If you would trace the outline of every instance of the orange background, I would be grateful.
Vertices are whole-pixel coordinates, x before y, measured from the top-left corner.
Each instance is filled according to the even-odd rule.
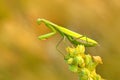
[[[118,0],[0,0],[0,80],[77,80],[77,74],[72,73],[68,69],[68,65],[65,63],[63,58],[55,48],[57,43],[61,38],[61,36],[60,35],[56,35],[44,41],[40,41],[37,37],[42,34],[50,32],[50,30],[43,25],[42,23],[40,27],[36,22],[37,18],[44,18],[49,20],[57,24],[65,27],[76,32],[86,35],[91,38],[94,39],[99,42],[100,46],[95,47],[93,48],[89,48],[87,51],[93,55],[97,55],[102,57],[104,64],[97,67],[97,71],[100,75],[108,80],[119,80],[120,71],[119,66],[120,68],[120,48],[119,50],[120,42],[120,1]],[[63,43],[62,45],[58,48],[65,53],[65,47]]]

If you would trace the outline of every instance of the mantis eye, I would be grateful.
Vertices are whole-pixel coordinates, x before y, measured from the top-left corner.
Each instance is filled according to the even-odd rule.
[[[42,21],[42,19],[38,18],[37,21],[38,25],[39,23],[39,26]]]

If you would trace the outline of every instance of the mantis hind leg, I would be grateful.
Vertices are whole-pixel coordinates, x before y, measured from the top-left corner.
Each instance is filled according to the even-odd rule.
[[[58,48],[62,41],[65,40],[65,36],[63,36],[57,44],[56,47],[57,51],[60,52],[65,58],[65,55],[58,49],[60,48]]]

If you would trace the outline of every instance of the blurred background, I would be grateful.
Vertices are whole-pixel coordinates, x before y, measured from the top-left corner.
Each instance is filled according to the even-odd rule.
[[[120,42],[120,1],[118,0],[0,0],[0,80],[78,80],[77,76],[78,75],[73,73],[68,70],[68,66],[65,62],[63,56],[59,54],[59,53],[56,49],[56,45],[61,38],[61,36],[60,35],[56,35],[52,37],[47,40],[42,41],[37,38],[40,35],[50,32],[50,30],[43,24],[39,25],[38,26],[36,22],[37,18],[44,18],[69,29],[84,35],[86,35],[91,38],[99,42],[100,46],[95,47],[87,49],[87,53],[88,52],[93,55],[97,55],[102,57],[104,64],[97,67],[97,73],[98,73],[104,78],[108,80],[119,80],[120,72],[120,68],[119,70],[120,64],[120,48],[119,50]],[[65,51],[66,46],[63,44],[58,48],[66,54]]]

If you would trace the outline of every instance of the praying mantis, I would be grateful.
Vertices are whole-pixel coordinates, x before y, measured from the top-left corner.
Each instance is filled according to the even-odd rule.
[[[81,44],[85,46],[86,47],[92,47],[98,45],[98,43],[94,40],[80,34],[65,28],[61,26],[55,24],[45,19],[38,18],[37,21],[37,22],[39,25],[42,21],[46,26],[46,27],[50,28],[52,31],[53,32],[42,35],[38,37],[40,40],[44,40],[56,34],[56,32],[60,33],[63,38],[62,39],[66,37],[74,46],[80,45]],[[59,43],[58,44],[59,46]]]

